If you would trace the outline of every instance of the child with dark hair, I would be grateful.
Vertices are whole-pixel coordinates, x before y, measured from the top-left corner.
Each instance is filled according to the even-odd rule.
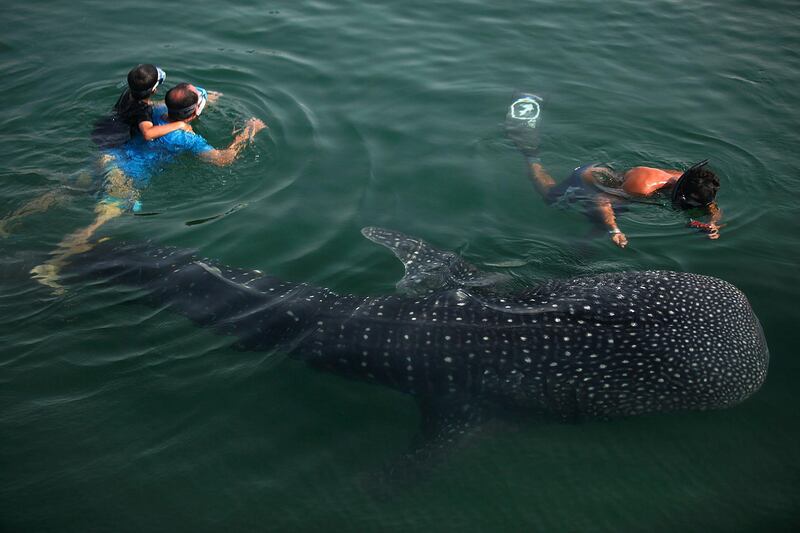
[[[186,125],[180,121],[168,125],[154,126],[152,116],[153,103],[151,99],[166,78],[166,73],[160,68],[151,64],[140,64],[133,68],[128,74],[127,78],[128,86],[118,99],[111,115],[102,119],[96,123],[92,136],[94,142],[104,149],[122,145],[130,139],[140,135],[147,141],[155,139],[179,129],[185,129]]]

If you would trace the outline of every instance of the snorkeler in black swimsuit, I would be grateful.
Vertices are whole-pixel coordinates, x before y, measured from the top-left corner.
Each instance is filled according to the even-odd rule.
[[[617,225],[615,212],[626,201],[633,201],[669,190],[672,206],[679,210],[703,209],[711,215],[711,221],[707,224],[692,221],[690,225],[705,231],[711,240],[719,238],[721,212],[714,201],[719,185],[719,179],[707,166],[707,160],[694,165],[685,171],[639,166],[620,173],[607,165],[593,163],[576,168],[568,179],[558,184],[545,170],[538,155],[538,126],[540,119],[542,98],[531,94],[522,94],[515,97],[509,109],[506,120],[506,132],[526,158],[532,182],[548,204],[565,199],[570,202],[580,200],[592,207],[586,212],[605,227],[616,245],[623,248],[627,245],[627,238]]]

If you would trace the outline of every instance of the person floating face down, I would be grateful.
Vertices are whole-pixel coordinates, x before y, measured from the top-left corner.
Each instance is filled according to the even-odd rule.
[[[555,183],[538,161],[530,162],[531,176],[537,188],[550,204],[569,194],[569,188],[576,187],[594,204],[590,213],[597,217],[608,231],[613,242],[623,248],[627,245],[627,237],[618,227],[614,207],[622,200],[633,200],[650,197],[660,193],[668,193],[673,208],[684,211],[702,210],[711,215],[709,224],[692,221],[689,225],[705,232],[711,240],[719,238],[721,212],[714,201],[719,188],[719,180],[715,173],[707,168],[708,160],[704,160],[683,171],[640,166],[634,167],[621,174],[605,165],[591,164],[576,168],[570,177],[559,185]]]
[[[142,137],[134,137],[123,146],[109,149],[101,156],[101,163],[106,168],[105,193],[95,208],[96,217],[92,224],[65,237],[51,259],[31,270],[33,277],[43,284],[54,288],[57,292],[62,290],[58,280],[59,271],[69,258],[90,248],[90,239],[103,224],[127,211],[135,211],[140,208],[139,191],[148,184],[151,177],[182,154],[192,154],[209,163],[221,166],[232,164],[242,150],[265,125],[263,121],[253,118],[247,120],[244,127],[226,149],[215,149],[201,136],[195,133],[190,124],[199,117],[208,101],[208,93],[203,89],[187,83],[182,83],[167,91],[164,105],[155,106],[152,111],[152,124],[157,127],[181,122],[185,126],[174,130],[153,141],[147,141]]]
[[[668,191],[673,208],[680,210],[704,210],[711,215],[709,223],[690,222],[690,226],[704,231],[711,240],[719,238],[721,212],[714,201],[720,185],[719,178],[707,167],[708,159],[693,165],[685,171],[638,166],[621,173],[604,164],[589,164],[576,168],[567,180],[557,183],[545,170],[538,155],[538,127],[541,98],[530,94],[517,95],[509,110],[506,121],[506,132],[526,158],[531,179],[536,189],[549,204],[570,196],[589,201],[593,205],[590,214],[595,215],[608,231],[612,241],[619,247],[627,247],[628,240],[617,224],[614,206],[625,200],[650,197]]]

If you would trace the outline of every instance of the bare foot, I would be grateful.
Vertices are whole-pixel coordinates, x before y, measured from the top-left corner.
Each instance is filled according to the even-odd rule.
[[[38,282],[53,289],[55,294],[64,294],[64,287],[58,282],[59,276],[59,268],[55,265],[51,263],[44,263],[33,268],[30,272],[33,278]]]
[[[611,238],[614,243],[621,248],[625,248],[629,242],[624,234],[620,232],[618,233],[614,233]]]

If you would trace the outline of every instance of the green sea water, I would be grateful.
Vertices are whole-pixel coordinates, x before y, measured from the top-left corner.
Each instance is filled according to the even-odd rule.
[[[186,3],[6,1],[0,26],[0,217],[47,191],[66,190],[70,201],[22,221],[0,247],[0,532],[349,531],[791,531],[800,527],[800,364],[795,359],[800,295],[799,164],[800,14],[794,1],[703,0],[518,2],[248,1]],[[27,277],[67,233],[91,222],[95,199],[73,185],[91,171],[98,150],[89,137],[93,123],[112,107],[129,68],[141,62],[159,63],[168,73],[167,85],[188,80],[225,94],[195,126],[213,145],[223,147],[246,118],[257,116],[270,125],[231,167],[218,168],[184,158],[155,177],[142,196],[144,210],[159,215],[117,218],[100,232],[114,238],[193,248],[222,262],[346,292],[390,294],[403,269],[389,252],[361,238],[359,228],[371,224],[403,231],[460,254],[479,267],[527,280],[654,267],[723,277],[745,292],[763,325],[771,355],[768,379],[757,395],[730,410],[579,423],[520,418],[494,423],[446,454],[446,460],[415,483],[378,496],[365,481],[407,450],[418,429],[419,415],[411,397],[322,373],[276,354],[236,352],[230,342],[166,310],[128,302],[131,295],[113,288],[82,286],[57,297]],[[686,216],[668,209],[638,205],[618,218],[631,243],[620,251],[575,210],[547,207],[531,187],[522,158],[502,132],[506,108],[515,89],[543,95],[541,157],[557,179],[591,160],[681,168],[706,157],[722,179],[718,200],[727,224],[716,242],[686,228]]]

